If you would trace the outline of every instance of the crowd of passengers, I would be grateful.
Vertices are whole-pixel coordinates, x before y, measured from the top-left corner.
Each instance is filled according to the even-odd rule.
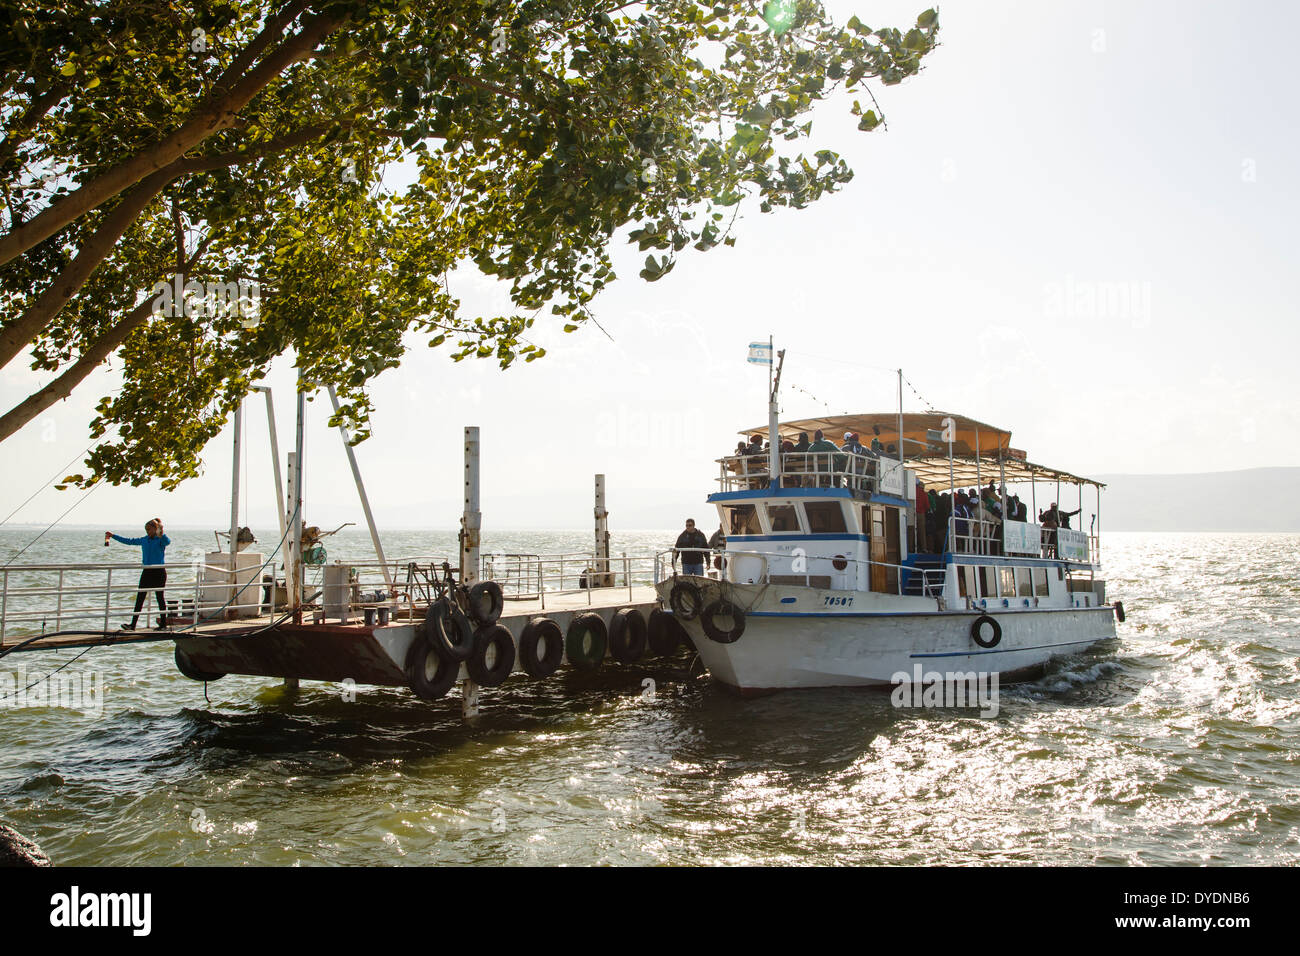
[[[852,482],[854,477],[875,476],[874,461],[882,457],[891,457],[897,454],[896,445],[882,443],[879,438],[879,426],[874,426],[870,445],[863,445],[859,433],[845,432],[842,446],[825,437],[822,430],[816,430],[811,440],[806,432],[801,432],[797,441],[785,440],[780,444],[782,480],[782,487],[833,487],[843,482]],[[748,460],[742,463],[733,462],[732,468],[750,479],[751,487],[767,487],[767,466],[770,454],[770,442],[764,440],[761,434],[753,434],[748,442],[739,441],[734,456]]]
[[[1028,506],[1015,495],[1005,496],[1005,485],[1000,494],[992,480],[982,492],[974,488],[940,493],[928,489],[918,479],[916,493],[916,550],[923,552],[955,550],[999,555],[1002,550],[1002,520],[1028,521]],[[879,439],[878,425],[869,445],[863,445],[859,433],[845,432],[842,445],[837,445],[817,429],[810,440],[807,432],[801,432],[798,441],[785,440],[781,443],[782,487],[834,487],[842,482],[853,484],[855,477],[875,477],[874,460],[897,455],[895,444],[884,445]],[[766,488],[770,443],[756,432],[747,442],[739,441],[734,455],[746,461],[732,463],[732,469],[744,473],[753,488]],[[1054,501],[1049,508],[1038,513],[1044,551],[1047,556],[1055,555],[1056,528],[1070,528],[1069,519],[1080,511],[1063,512]],[[955,548],[948,547],[949,518],[955,518]]]
[[[991,554],[1001,554],[1003,540],[1002,523],[1004,519],[1023,522],[1028,520],[1028,506],[1015,495],[1005,496],[1005,485],[1000,494],[992,481],[981,492],[974,488],[959,490],[954,494],[928,491],[919,480],[917,486],[918,536],[918,551],[929,551],[928,545],[934,545],[937,552],[952,550]],[[1056,502],[1052,502],[1049,508],[1038,513],[1038,521],[1042,528],[1042,542],[1047,556],[1055,556],[1056,532],[1058,528],[1070,529],[1070,517],[1080,513],[1078,509],[1068,512],[1060,510]],[[950,517],[953,518],[954,547],[949,547],[946,539]]]

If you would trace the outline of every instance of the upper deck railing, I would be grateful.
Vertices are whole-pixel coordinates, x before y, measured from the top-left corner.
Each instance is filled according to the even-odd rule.
[[[1057,529],[1026,522],[1004,521],[995,517],[961,517],[954,515],[948,519],[947,537],[942,544],[942,551],[956,553],[1016,557],[1035,557],[1062,560],[1078,564],[1087,564],[1099,560],[1099,536],[1066,528]]]
[[[781,454],[781,487],[824,488],[847,488],[854,497],[868,498],[877,493],[903,494],[904,490],[897,459],[840,451],[786,452]],[[761,489],[767,489],[771,482],[769,455],[735,455],[718,459],[720,489],[724,492]]]

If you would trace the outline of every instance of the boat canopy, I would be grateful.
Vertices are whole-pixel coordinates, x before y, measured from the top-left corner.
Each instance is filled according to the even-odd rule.
[[[949,481],[949,444],[942,436],[948,419],[953,423],[951,473],[956,484],[965,488],[980,482],[1008,482],[1055,481],[1104,487],[1105,483],[1029,461],[1024,451],[1011,447],[1011,431],[953,413],[933,411],[902,414],[903,457],[907,468],[912,468],[926,485],[947,485]],[[800,433],[805,432],[811,437],[816,430],[821,430],[827,438],[839,444],[845,432],[857,433],[863,445],[870,446],[873,436],[886,446],[899,439],[899,413],[891,412],[850,414],[783,422],[778,426],[781,439],[797,440]],[[767,434],[767,425],[744,430],[741,435]]]

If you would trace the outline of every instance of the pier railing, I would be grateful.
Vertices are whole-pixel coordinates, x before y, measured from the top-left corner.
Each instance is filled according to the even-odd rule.
[[[166,571],[166,581],[158,588],[164,595],[167,610],[160,609],[154,587],[143,587],[141,564],[18,565],[0,569],[0,646],[11,640],[49,632],[70,630],[109,631],[129,622],[135,615],[136,599],[143,594],[137,627],[151,629],[161,615],[176,623],[193,623],[205,619],[220,619],[226,616],[258,616],[270,602],[269,586],[262,582],[257,565],[237,569],[238,583],[232,587],[230,565],[209,565],[193,562],[148,566],[150,572]]]
[[[137,623],[139,630],[153,629],[162,617],[166,627],[177,629],[233,618],[271,617],[290,611],[283,571],[269,563],[240,567],[233,586],[229,564],[173,563],[153,567],[167,572],[162,586],[166,610],[159,609],[155,588],[142,586],[140,564],[14,565],[0,569],[0,646],[45,633],[73,631],[111,632],[132,621],[138,596],[144,596]],[[634,588],[654,584],[655,555],[612,555],[602,563],[593,551],[546,555],[493,553],[482,555],[481,578],[499,582],[508,600],[540,600],[543,609],[549,596],[586,592],[589,604],[607,588]],[[349,610],[386,605],[400,617],[403,610],[422,608],[435,598],[445,562],[454,567],[455,556],[422,555],[386,562],[341,562],[305,567],[305,596],[315,597],[323,590],[327,567],[346,568],[341,584]],[[322,605],[320,599],[305,601],[303,608],[310,611]]]

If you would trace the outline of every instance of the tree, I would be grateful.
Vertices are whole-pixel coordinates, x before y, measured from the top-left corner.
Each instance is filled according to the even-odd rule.
[[[400,362],[413,333],[461,358],[492,357],[503,367],[544,354],[526,335],[543,310],[572,331],[591,318],[590,301],[615,278],[608,252],[617,233],[649,253],[640,277],[653,282],[671,271],[679,252],[733,243],[732,227],[742,199],[753,196],[764,213],[781,206],[800,208],[847,183],[853,173],[831,149],[799,152],[811,137],[810,109],[841,86],[871,98],[871,108],[852,107],[863,131],[884,125],[868,81],[890,86],[917,72],[937,41],[937,15],[927,9],[907,31],[832,24],[814,0],[716,0],[468,0],[349,2],[202,0],[186,13],[155,0],[73,0],[53,9],[12,1],[1,7],[0,224],[0,367],[26,352],[53,380],[0,418],[0,441],[63,397],[112,354],[121,356],[124,388],[100,402],[91,434],[101,441],[74,482],[162,480],[167,488],[198,472],[202,447],[275,357],[292,349],[305,389],[334,384],[344,404],[338,417],[362,440],[368,433],[367,382]],[[447,276],[468,264],[510,283],[513,315],[466,316]],[[401,191],[383,188],[384,173],[404,163],[415,182]]]

